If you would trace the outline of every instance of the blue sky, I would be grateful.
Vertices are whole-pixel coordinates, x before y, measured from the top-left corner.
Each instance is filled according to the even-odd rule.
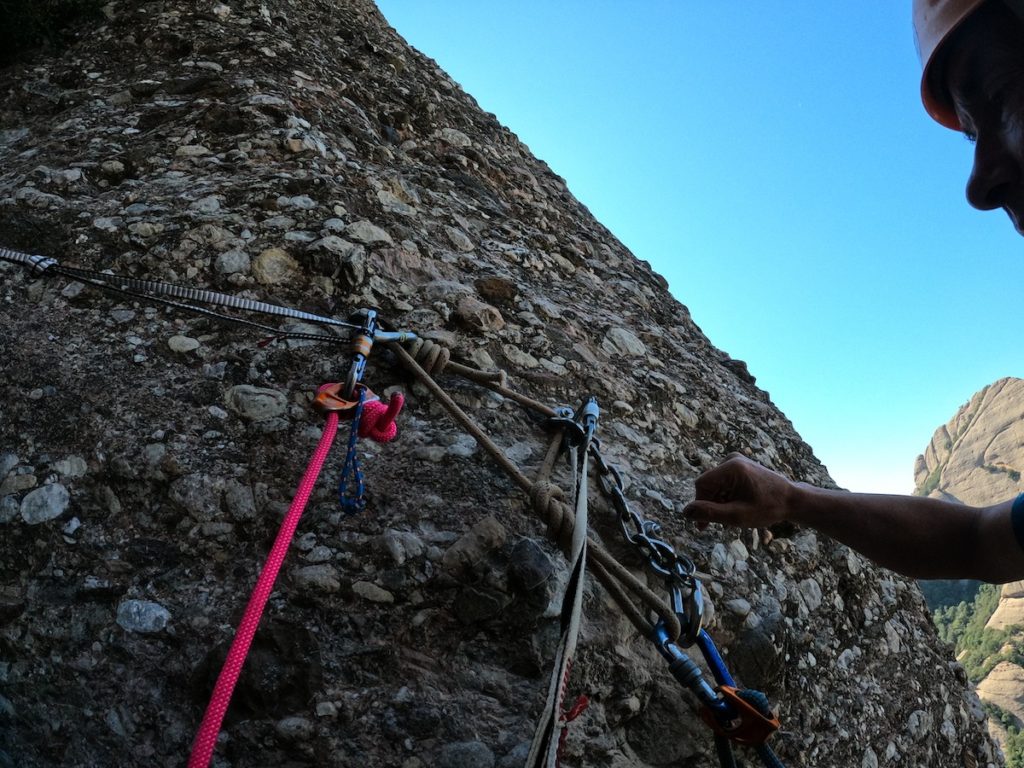
[[[384,16],[408,42],[429,56],[565,179],[572,192],[639,258],[649,260],[714,344],[747,365],[841,485],[859,491],[910,492],[913,466],[933,432],[981,387],[1003,376],[1022,376],[1024,244],[1002,212],[974,212],[963,198],[973,147],[962,137],[931,122],[919,104],[919,67],[912,40],[908,2],[888,0],[766,3],[691,0],[636,2],[523,0],[519,2],[379,0]]]

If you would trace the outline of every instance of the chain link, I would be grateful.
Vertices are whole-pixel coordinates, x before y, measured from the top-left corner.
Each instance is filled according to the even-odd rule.
[[[598,480],[602,492],[610,501],[618,516],[623,535],[637,550],[654,572],[668,579],[670,585],[693,591],[697,587],[696,566],[690,558],[675,551],[673,547],[663,539],[661,526],[656,521],[646,520],[633,510],[625,496],[623,478],[619,469],[606,461],[601,451],[601,441],[595,438],[591,445],[591,451],[598,474]]]
[[[685,648],[697,642],[702,630],[704,609],[703,592],[700,580],[696,576],[696,566],[690,558],[678,552],[662,538],[662,528],[656,521],[646,520],[631,508],[624,492],[623,476],[616,466],[607,462],[601,452],[601,441],[596,438],[591,442],[590,451],[597,469],[600,490],[609,500],[618,516],[623,535],[628,542],[633,545],[652,571],[665,579],[666,587],[670,593],[673,610],[679,618],[683,630],[678,641]]]

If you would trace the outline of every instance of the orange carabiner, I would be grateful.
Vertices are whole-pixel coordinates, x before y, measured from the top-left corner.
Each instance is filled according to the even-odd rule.
[[[712,710],[705,707],[701,709],[700,714],[705,723],[716,733],[741,744],[755,746],[763,744],[780,726],[780,721],[776,717],[763,714],[757,707],[743,698],[735,687],[722,685],[716,689],[728,703],[733,707],[737,714],[737,718],[727,725],[723,725],[717,718]]]
[[[314,409],[321,413],[338,412],[342,418],[351,417],[352,413],[359,403],[359,392],[364,391],[363,403],[379,399],[369,388],[362,384],[357,384],[353,394],[354,400],[345,399],[341,395],[344,385],[343,383],[332,383],[324,385],[320,388],[312,404]]]

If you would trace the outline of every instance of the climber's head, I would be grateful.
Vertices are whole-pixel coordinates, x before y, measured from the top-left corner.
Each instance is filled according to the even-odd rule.
[[[1019,233],[1024,234],[1024,0],[914,0],[913,11],[915,33],[923,67],[921,91],[925,108],[934,119],[944,126],[964,132],[975,144],[974,166],[967,187],[967,197],[970,205],[983,210],[1005,208]]]

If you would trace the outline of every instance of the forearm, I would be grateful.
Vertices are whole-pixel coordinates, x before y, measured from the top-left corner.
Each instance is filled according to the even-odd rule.
[[[790,508],[792,521],[815,529],[857,550],[880,565],[908,576],[919,578],[975,578],[993,582],[1004,582],[1024,577],[1024,556],[1013,532],[1009,511],[1009,502],[982,509],[931,498],[849,493],[825,490],[802,484],[795,486]]]

